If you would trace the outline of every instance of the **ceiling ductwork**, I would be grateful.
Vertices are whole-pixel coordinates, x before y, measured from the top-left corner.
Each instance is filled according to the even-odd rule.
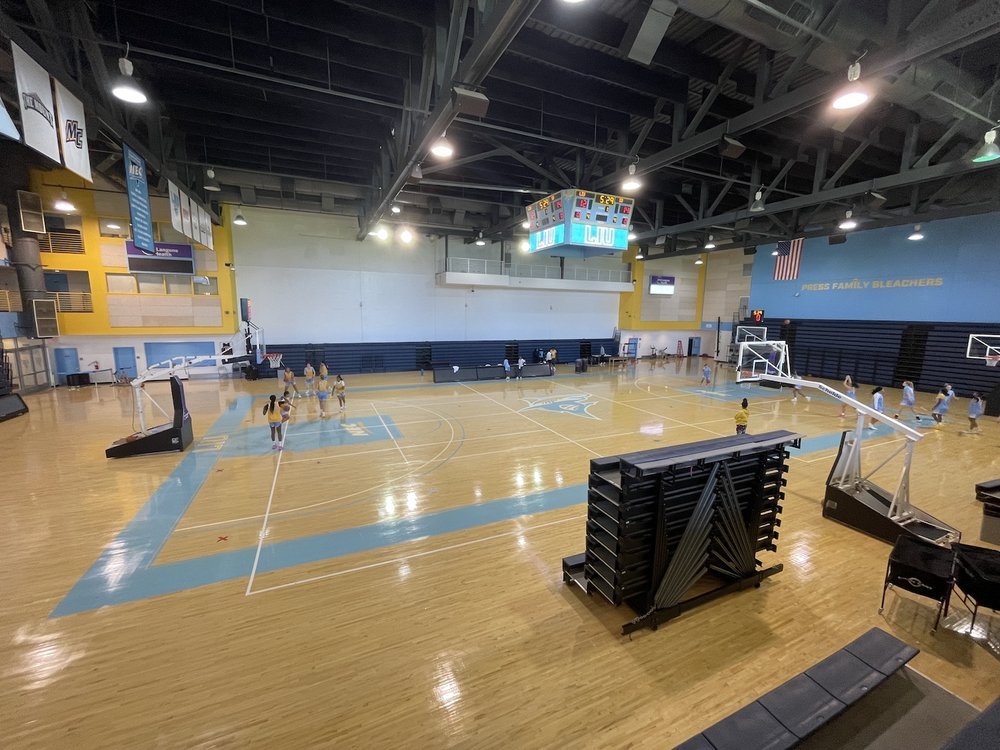
[[[848,64],[861,53],[891,46],[899,40],[887,37],[884,20],[870,17],[871,8],[862,3],[850,3],[850,13],[840,12],[829,25],[822,23],[832,4],[812,0],[752,0],[679,0],[680,8],[691,14],[749,38],[774,51],[792,55],[811,38],[820,40],[805,60],[808,65],[829,73],[845,73]],[[947,119],[963,116],[957,105],[966,106],[978,96],[981,83],[944,60],[938,59],[909,67],[879,89],[879,97],[920,113],[928,119]],[[981,135],[982,125],[975,119],[970,119],[962,130],[972,138]],[[901,25],[912,24],[923,4],[913,4]],[[933,20],[927,19],[918,23],[918,28],[926,28]]]

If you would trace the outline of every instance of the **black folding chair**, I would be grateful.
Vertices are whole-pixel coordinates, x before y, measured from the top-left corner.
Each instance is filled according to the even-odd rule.
[[[956,552],[955,585],[959,590],[959,598],[973,614],[969,630],[971,634],[979,608],[983,607],[1000,612],[1000,551],[966,544],[954,543],[953,547]]]
[[[947,614],[953,582],[953,570],[955,562],[955,552],[917,537],[904,534],[898,537],[889,557],[879,613],[884,612],[886,592],[892,586],[938,601],[937,615],[931,633],[935,632],[942,616]]]

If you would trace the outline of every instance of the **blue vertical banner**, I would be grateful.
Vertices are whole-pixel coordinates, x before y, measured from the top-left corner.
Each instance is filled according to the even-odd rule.
[[[123,144],[123,156],[125,167],[128,191],[128,197],[132,227],[132,240],[135,246],[150,253],[154,253],[155,249],[147,180],[146,165],[144,159],[133,151],[127,144]]]

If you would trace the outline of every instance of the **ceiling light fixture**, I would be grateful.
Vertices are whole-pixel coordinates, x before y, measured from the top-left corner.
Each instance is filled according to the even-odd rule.
[[[714,241],[713,235],[710,234],[706,243],[704,249],[708,250],[715,249],[716,245]]]
[[[436,157],[444,159],[451,158],[454,153],[454,148],[450,142],[447,139],[446,132],[431,146],[430,153]]]
[[[695,265],[702,265],[705,261],[699,256],[694,262]]]
[[[642,182],[636,175],[636,164],[630,164],[628,168],[628,177],[623,182],[621,188],[624,191],[629,192],[637,190],[642,187]]]
[[[633,232],[629,232],[626,238],[630,241],[637,239],[637,235]]]
[[[924,235],[921,231],[921,224],[916,224],[912,233],[908,236],[908,240],[913,241],[918,241],[924,239]]]
[[[133,78],[134,68],[132,62],[127,58],[128,52],[127,44],[125,55],[119,59],[118,64],[120,75],[115,79],[111,90],[113,95],[120,100],[130,104],[142,104],[147,102],[146,94]]]
[[[776,249],[772,251],[771,255],[773,256],[777,256],[779,255],[779,251]]]
[[[975,163],[988,163],[1000,158],[1000,147],[997,146],[996,141],[998,125],[984,133],[984,143],[972,160]]]
[[[409,244],[414,240],[414,235],[412,231],[407,227],[403,227],[399,232],[399,240],[405,244]]]
[[[397,205],[393,205],[390,210],[394,214],[400,214],[402,209],[401,208],[401,207]]]
[[[840,110],[844,110],[856,108],[866,103],[870,98],[870,94],[862,85],[855,83],[859,80],[861,72],[860,58],[848,67],[848,76],[849,86],[839,92],[833,101],[832,105],[834,109]]]
[[[75,206],[68,198],[65,191],[62,191],[59,198],[54,203],[54,208],[59,211],[64,212],[72,212],[76,210]]]
[[[486,246],[486,241],[483,236],[483,232],[481,230],[476,233],[475,245],[480,246]]]
[[[759,213],[765,211],[765,204],[762,190],[757,190],[755,197],[749,208],[750,213]]]
[[[847,210],[845,214],[845,218],[838,224],[838,228],[842,230],[852,230],[858,227],[858,222],[853,217],[853,210]]]
[[[237,226],[246,226],[248,223],[246,219],[241,212],[237,212],[233,219],[233,224]]]
[[[206,179],[204,185],[204,190],[211,192],[220,192],[222,188],[215,176],[215,171],[211,168],[206,169]]]
[[[531,226],[529,221],[526,220],[521,223],[521,227],[524,229],[530,229]]]
[[[109,229],[113,230],[117,230],[121,229],[121,225],[118,224],[118,223],[110,222],[106,224],[106,228]]]
[[[643,260],[644,258],[644,252],[641,248],[636,252],[635,259],[638,260]]]
[[[522,253],[527,253],[530,249],[530,242],[526,239],[522,239],[518,244],[519,248]]]
[[[380,225],[369,233],[370,236],[373,236],[378,239],[384,241],[388,239],[389,234],[388,230],[384,225]]]

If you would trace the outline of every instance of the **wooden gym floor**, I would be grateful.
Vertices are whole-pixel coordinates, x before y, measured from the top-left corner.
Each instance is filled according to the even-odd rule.
[[[839,418],[839,405],[819,395],[792,403],[787,392],[737,386],[720,366],[714,386],[697,386],[702,361],[669,361],[575,376],[566,364],[555,379],[435,385],[413,373],[348,377],[348,409],[320,419],[315,398],[299,399],[284,452],[273,451],[260,410],[275,381],[193,380],[186,384],[196,443],[185,453],[106,461],[103,450],[132,429],[131,389],[111,386],[57,390],[27,398],[31,413],[0,425],[6,467],[0,620],[0,726],[5,748],[208,747],[438,748],[671,747],[877,625],[922,649],[912,666],[981,708],[1000,695],[1000,617],[986,611],[968,635],[969,615],[958,601],[935,637],[933,602],[890,593],[884,618],[877,613],[888,545],[821,518],[819,502],[841,430],[854,422]],[[622,639],[618,628],[634,615],[561,583],[561,558],[583,550],[587,468],[590,458],[731,434],[739,398],[751,398],[750,433],[789,428],[809,437],[792,459],[777,552],[763,562],[783,561],[785,570],[762,585],[693,610],[656,631]],[[964,435],[966,400],[957,400],[947,424],[918,443],[912,474],[914,503],[962,530],[964,542],[978,543],[981,505],[974,500],[974,482],[1000,477],[1000,424],[984,418],[982,435]],[[864,455],[871,467],[898,446],[881,428]],[[896,464],[875,478],[894,487]],[[149,391],[165,402],[166,386],[150,383]]]

